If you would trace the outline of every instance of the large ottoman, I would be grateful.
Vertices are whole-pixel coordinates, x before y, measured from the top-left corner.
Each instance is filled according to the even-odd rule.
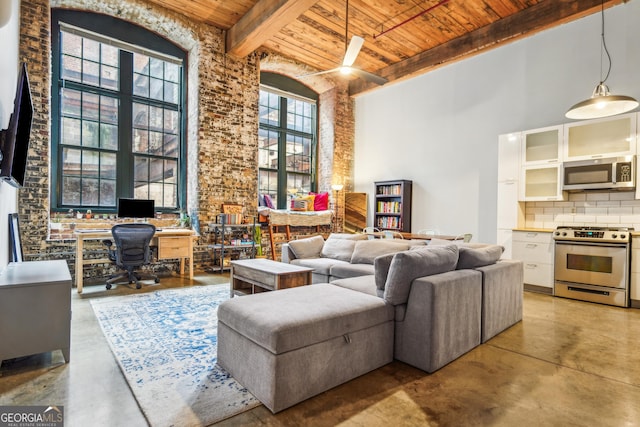
[[[391,362],[393,358],[394,308],[380,298],[329,284],[317,284],[310,286],[287,289],[235,298],[224,302],[218,307],[218,363],[268,408],[275,413],[329,389]]]

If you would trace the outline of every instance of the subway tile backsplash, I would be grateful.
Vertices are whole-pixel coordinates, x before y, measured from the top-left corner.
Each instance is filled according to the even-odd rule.
[[[594,192],[570,193],[568,201],[525,202],[525,227],[530,228],[538,228],[553,229],[561,225],[602,226],[632,227],[636,230],[640,230],[640,200],[635,200],[635,191],[623,192]]]

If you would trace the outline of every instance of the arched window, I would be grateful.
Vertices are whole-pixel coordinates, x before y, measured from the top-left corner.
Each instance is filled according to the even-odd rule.
[[[61,210],[87,208],[99,212],[115,212],[119,198],[153,199],[158,211],[174,211],[183,207],[186,193],[183,167],[185,122],[184,110],[186,87],[185,77],[186,53],[170,42],[149,31],[121,20],[93,13],[54,9],[52,13],[52,61],[53,67],[52,92],[52,209]]]
[[[276,207],[281,209],[286,207],[288,194],[298,194],[316,190],[317,94],[298,82],[281,75],[263,72],[261,76],[261,82],[259,102],[259,177],[258,188],[261,196],[269,195]]]

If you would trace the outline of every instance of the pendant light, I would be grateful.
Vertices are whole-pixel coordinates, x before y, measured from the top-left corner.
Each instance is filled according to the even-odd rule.
[[[611,57],[606,46],[604,28],[604,0],[602,0],[601,21],[602,21],[601,48],[601,80],[594,90],[591,98],[576,104],[567,111],[566,117],[572,119],[591,119],[611,116],[627,112],[636,108],[640,104],[634,98],[623,95],[611,95],[608,87],[605,83],[610,73],[612,64]],[[602,63],[603,53],[606,54],[608,62],[608,71],[602,80]]]

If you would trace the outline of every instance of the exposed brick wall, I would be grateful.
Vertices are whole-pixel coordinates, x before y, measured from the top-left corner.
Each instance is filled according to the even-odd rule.
[[[187,146],[187,204],[189,212],[197,214],[202,225],[214,221],[223,203],[239,203],[245,206],[245,215],[256,215],[257,195],[257,171],[259,70],[262,65],[256,53],[240,59],[224,54],[224,32],[217,28],[187,20],[180,15],[140,0],[119,1],[113,0],[22,0],[21,5],[20,44],[20,59],[28,63],[34,101],[34,127],[25,187],[19,191],[19,205],[24,251],[27,259],[66,258],[73,264],[73,240],[49,241],[48,234],[50,203],[49,163],[50,115],[50,7],[57,7],[91,11],[123,19],[152,30],[180,46],[189,53],[188,74],[189,80]],[[315,88],[321,95],[320,159],[318,167],[320,190],[329,191],[332,183],[340,182],[350,186],[353,163],[352,157],[353,137],[353,101],[347,95],[346,84],[322,78]],[[196,268],[204,268],[210,261],[204,236],[196,250]],[[290,61],[280,57],[280,64],[266,60],[272,70],[294,76]],[[266,244],[263,251],[270,257],[270,250]],[[263,238],[268,236],[263,228]]]

